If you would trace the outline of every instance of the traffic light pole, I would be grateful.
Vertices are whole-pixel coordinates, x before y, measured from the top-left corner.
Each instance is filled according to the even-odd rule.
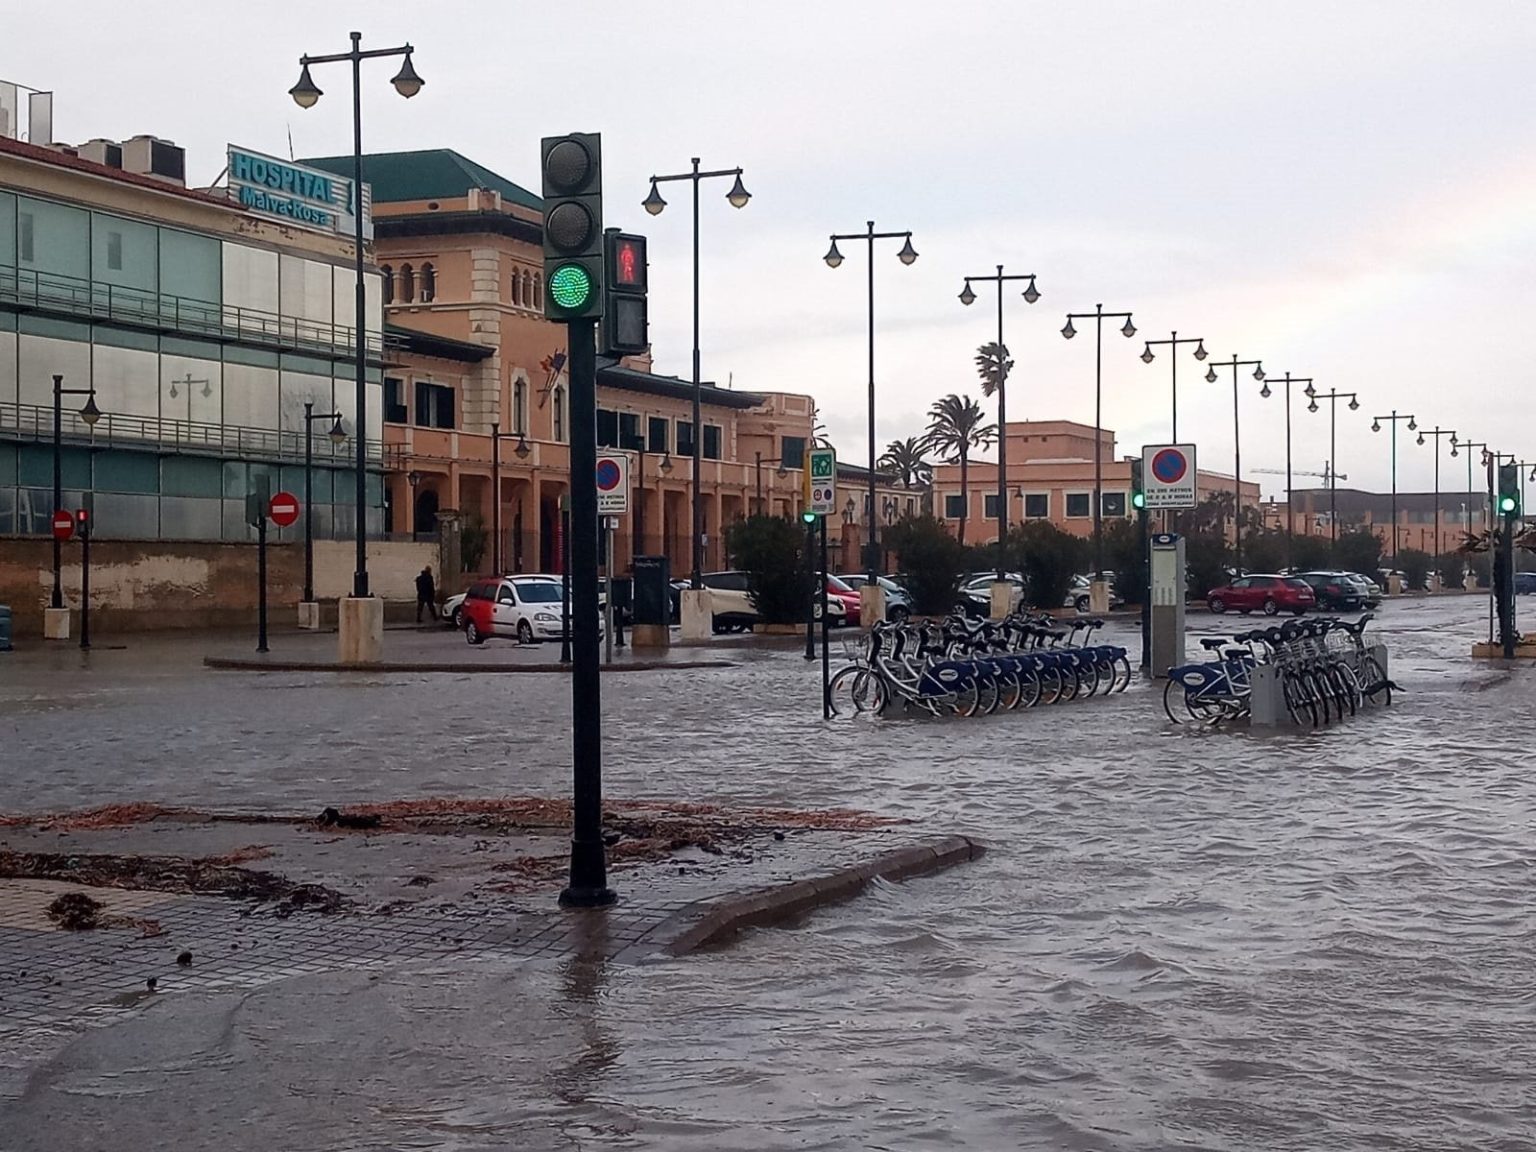
[[[614,903],[616,896],[606,883],[606,854],[602,837],[601,740],[601,695],[598,609],[595,389],[596,384],[595,319],[579,319],[568,322],[571,484],[569,540],[572,632],[572,671],[573,825],[569,883],[558,898],[564,907],[596,907]]]
[[[268,653],[267,570],[267,518],[266,509],[262,509],[257,523],[258,563],[258,643],[256,651],[262,653]]]
[[[817,544],[816,519],[823,519],[819,517],[806,521],[805,556],[805,563],[808,574],[811,578],[811,595],[808,602],[804,659],[809,661],[815,659],[815,633],[817,597],[813,561]],[[825,562],[823,558],[823,573],[825,569]]]
[[[831,719],[832,711],[829,688],[830,682],[829,651],[829,634],[830,620],[828,606],[827,581],[823,579],[820,589],[821,619],[821,652],[822,694],[824,713],[824,719]],[[823,515],[820,519],[820,549],[821,569],[824,575],[827,571],[828,549],[827,516]]]
[[[89,501],[78,520],[82,549],[81,628],[80,649],[90,650],[90,542],[93,528],[92,523],[94,508]]]

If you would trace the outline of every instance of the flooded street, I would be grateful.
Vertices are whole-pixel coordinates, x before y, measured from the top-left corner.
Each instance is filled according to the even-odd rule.
[[[642,967],[476,963],[294,980],[248,994],[174,997],[134,1021],[85,1033],[8,1108],[5,1148],[85,1147],[80,1134],[110,1126],[136,1148],[170,1110],[196,1108],[209,1146],[271,1148],[980,1149],[1536,1149],[1536,916],[1531,912],[1536,804],[1529,768],[1536,670],[1475,667],[1464,655],[1484,626],[1482,599],[1392,602],[1376,619],[1403,691],[1391,707],[1318,732],[1198,731],[1167,724],[1158,688],[977,721],[819,721],[810,671],[795,652],[741,652],[741,667],[605,678],[607,789],[611,796],[868,808],[974,834],[991,846],[986,858],[934,878],[886,886],[794,925],[754,932],[724,950]],[[0,680],[1,811],[45,811],[129,799],[304,811],[361,798],[564,791],[569,764],[565,682],[557,677],[208,675],[167,668],[144,675],[106,658],[85,679],[52,672]],[[167,727],[166,692],[195,723]]]

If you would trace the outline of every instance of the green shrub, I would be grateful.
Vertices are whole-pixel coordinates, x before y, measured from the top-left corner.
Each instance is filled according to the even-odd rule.
[[[1403,572],[1407,589],[1418,591],[1426,590],[1428,576],[1433,567],[1434,561],[1430,554],[1418,549],[1403,549],[1398,552],[1396,559],[1396,567]]]
[[[1115,573],[1115,592],[1128,603],[1140,605],[1147,576],[1147,542],[1137,521],[1117,519],[1105,524],[1103,534],[1105,560],[1107,567]]]
[[[482,517],[477,513],[472,513],[463,522],[460,529],[460,551],[462,572],[477,573],[489,547],[490,534]]]
[[[1334,549],[1334,563],[1339,569],[1364,575],[1374,580],[1378,579],[1377,573],[1381,565],[1382,543],[1373,531],[1363,528],[1358,528],[1340,533]]]
[[[1185,558],[1189,576],[1189,595],[1203,599],[1212,588],[1226,584],[1230,578],[1227,570],[1232,558],[1231,546],[1225,536],[1218,531],[1205,530],[1185,535]]]
[[[904,518],[884,531],[886,546],[898,556],[897,567],[900,579],[912,597],[914,612],[926,615],[942,615],[951,611],[959,598],[959,587],[966,560],[966,550],[938,519],[930,515]]]
[[[1084,542],[1043,520],[1035,520],[1015,527],[1009,531],[1005,545],[1005,555],[1009,562],[1009,568],[1019,571],[1024,577],[1028,604],[1038,609],[1056,609],[1061,607],[1084,559]]]
[[[1462,588],[1467,568],[1466,557],[1456,552],[1446,552],[1436,559],[1436,570],[1439,576],[1442,588]]]
[[[746,574],[750,598],[762,621],[771,624],[793,624],[804,620],[814,582],[806,568],[804,552],[805,530],[799,523],[780,517],[754,516],[730,525],[726,534],[727,547],[737,566]]]

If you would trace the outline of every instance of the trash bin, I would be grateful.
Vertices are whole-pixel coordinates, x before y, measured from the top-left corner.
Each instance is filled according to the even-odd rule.
[[[636,556],[633,561],[633,581],[615,583],[615,610],[626,600],[631,602],[633,625],[667,628],[671,618],[670,593],[670,565],[666,556]],[[633,585],[627,589],[624,584]]]
[[[0,604],[0,652],[12,650],[11,636],[12,628],[12,609],[7,605]]]

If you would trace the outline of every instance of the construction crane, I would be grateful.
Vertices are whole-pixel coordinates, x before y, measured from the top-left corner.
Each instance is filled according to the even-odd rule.
[[[1330,480],[1337,481],[1348,480],[1347,474],[1330,472],[1326,464],[1322,472],[1300,469],[1291,469],[1292,476],[1305,476],[1322,478],[1326,487]],[[1251,472],[1262,474],[1279,475],[1286,475],[1286,469],[1266,468],[1253,468]]]

